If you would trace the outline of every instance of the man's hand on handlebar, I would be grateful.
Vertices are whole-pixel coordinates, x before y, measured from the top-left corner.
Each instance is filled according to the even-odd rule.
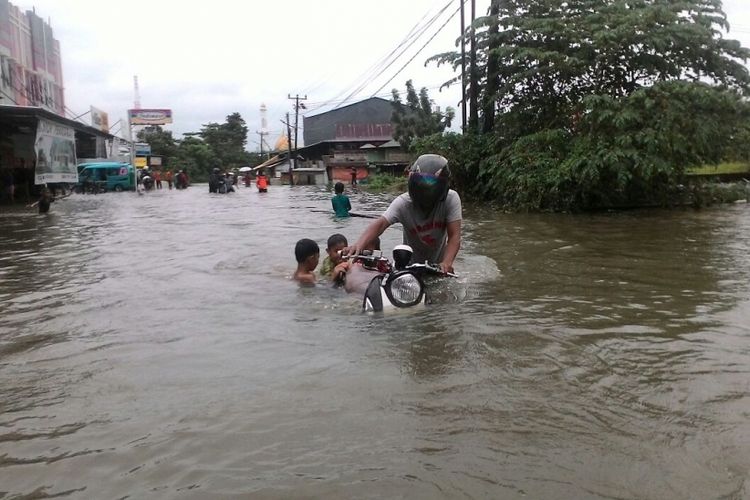
[[[346,257],[358,255],[362,253],[364,245],[359,245],[356,243],[342,249],[341,252],[342,257],[346,258]]]

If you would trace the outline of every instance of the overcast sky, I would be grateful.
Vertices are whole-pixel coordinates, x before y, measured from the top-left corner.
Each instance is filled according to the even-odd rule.
[[[437,87],[455,75],[450,67],[423,66],[429,56],[454,49],[460,26],[459,15],[447,20],[458,9],[459,0],[380,0],[376,1],[340,0],[211,1],[196,3],[177,0],[132,0],[125,2],[100,0],[10,0],[26,10],[34,6],[39,16],[51,20],[54,33],[61,45],[67,108],[81,115],[92,105],[109,112],[111,124],[126,116],[126,110],[133,106],[133,74],[139,77],[142,108],[172,108],[175,122],[170,128],[177,134],[199,130],[203,123],[223,121],[232,112],[239,111],[250,128],[248,149],[257,149],[261,102],[268,106],[269,142],[273,143],[282,131],[281,118],[292,109],[286,94],[307,94],[310,111],[328,101],[335,100],[319,110],[329,109],[363,84],[351,102],[377,94],[388,98],[391,87],[403,88],[406,80],[412,78],[417,87],[428,86],[431,96],[441,107],[456,106],[461,96],[457,86],[440,92]],[[733,28],[729,35],[750,48],[750,11],[747,0],[724,0],[724,9]],[[390,67],[384,69],[377,64],[399,45],[413,28],[438,15],[435,21]],[[445,26],[411,63],[400,69],[447,22]],[[478,15],[485,13],[490,0],[477,0]]]

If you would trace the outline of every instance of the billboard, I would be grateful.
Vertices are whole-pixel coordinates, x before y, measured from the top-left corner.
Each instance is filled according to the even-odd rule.
[[[91,105],[90,111],[92,126],[106,133],[109,133],[109,128],[108,114],[105,112]]]
[[[147,166],[147,158],[145,157],[136,157],[135,160],[135,167],[138,168],[146,168]]]
[[[172,111],[169,109],[132,109],[128,111],[128,117],[131,125],[162,125],[172,123]]]
[[[135,143],[135,155],[138,156],[147,156],[151,154],[151,145],[148,143]]]
[[[38,124],[34,149],[36,156],[35,184],[40,184],[60,182],[74,183],[78,181],[76,154],[75,149],[75,133],[73,129],[64,125],[40,118]]]

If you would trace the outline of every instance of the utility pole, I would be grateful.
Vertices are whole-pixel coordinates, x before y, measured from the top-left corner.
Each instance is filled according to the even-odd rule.
[[[262,161],[263,155],[263,148],[264,136],[269,135],[267,134],[269,133],[262,130],[260,131],[256,131],[256,132],[260,137],[260,155]]]
[[[288,152],[289,156],[289,163],[290,167],[289,168],[290,186],[294,186],[293,169],[292,157],[291,134],[291,129],[289,121],[289,113],[286,113],[286,121],[285,123],[287,127]]]
[[[478,105],[478,93],[479,95],[478,83],[476,45],[476,37],[474,23],[476,16],[476,0],[471,0],[471,25],[469,30],[470,34],[470,74],[469,78],[470,82],[469,97],[469,128],[472,132],[477,133],[479,128]]]
[[[465,19],[464,4],[465,0],[459,0],[460,4],[461,44],[461,75],[462,97],[462,132],[466,133],[467,124],[466,101],[466,64],[465,41]]]
[[[306,109],[304,103],[300,105],[300,100],[307,100],[307,95],[300,97],[298,93],[294,98],[288,93],[288,99],[296,101],[294,107],[295,112],[294,133],[294,164],[296,168],[296,161],[298,145],[298,126],[299,108]]]

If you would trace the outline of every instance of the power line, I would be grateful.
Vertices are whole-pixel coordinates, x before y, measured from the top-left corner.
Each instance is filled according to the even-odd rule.
[[[340,92],[330,100],[335,100],[346,93],[361,81],[366,82],[374,74],[407,42],[417,34],[421,35],[427,27],[429,27],[434,20],[434,16],[427,24],[421,28],[419,28],[420,25],[428,15],[429,10],[410,30],[394,49],[393,49],[386,55],[378,60],[353,81],[351,85]]]
[[[410,37],[417,28],[424,20],[428,15],[430,11],[428,10],[422,17],[411,29],[397,47],[394,49],[387,55],[371,66],[366,72],[371,70],[372,68],[376,66],[389,57]],[[334,71],[328,71],[325,76],[316,83],[313,87],[309,86],[302,90],[303,93],[307,94],[316,89],[329,80],[330,75],[332,75]],[[355,82],[359,80],[362,75],[355,80]]]
[[[386,86],[412,62],[427,46],[447,25],[455,16],[460,10],[460,8],[455,11],[427,41],[392,77],[381,86],[375,92],[372,96],[374,96],[382,90]],[[466,0],[463,0],[462,5],[464,4]]]
[[[311,112],[321,108],[335,101],[348,92],[352,95],[357,93],[363,86],[358,82],[363,81],[365,85],[371,82],[372,78],[378,74],[382,73],[384,65],[388,64],[389,66],[396,60],[432,26],[448,6],[444,7],[425,24],[420,27],[429,12],[424,15],[398,44],[395,48],[390,51],[387,55],[381,58],[358,77],[348,86],[332,98],[326,101],[322,104],[307,111]],[[407,43],[409,44],[401,53],[395,56],[395,59],[389,62],[399,50]],[[352,92],[349,90],[358,85],[360,85]],[[349,96],[340,102],[345,102],[350,98]]]
[[[388,70],[400,57],[416,43],[439,18],[448,8],[452,2],[452,0],[444,6],[428,23],[428,24],[421,29],[417,36],[413,38],[406,47],[403,48],[385,67],[377,69],[377,74],[381,74]],[[354,90],[345,98],[345,102],[362,90],[371,83],[371,79],[367,78],[361,85]]]
[[[342,99],[334,101],[313,101],[308,104],[312,106],[314,105],[319,107],[315,108],[318,109],[323,105],[327,103],[342,103],[346,101]],[[392,96],[391,92],[383,92],[373,95],[367,95],[361,96],[369,98],[373,97],[388,98]],[[430,86],[426,86],[427,90],[436,90],[441,88],[444,84],[437,84]],[[303,116],[306,116],[314,110],[307,111],[309,112],[303,114]]]

